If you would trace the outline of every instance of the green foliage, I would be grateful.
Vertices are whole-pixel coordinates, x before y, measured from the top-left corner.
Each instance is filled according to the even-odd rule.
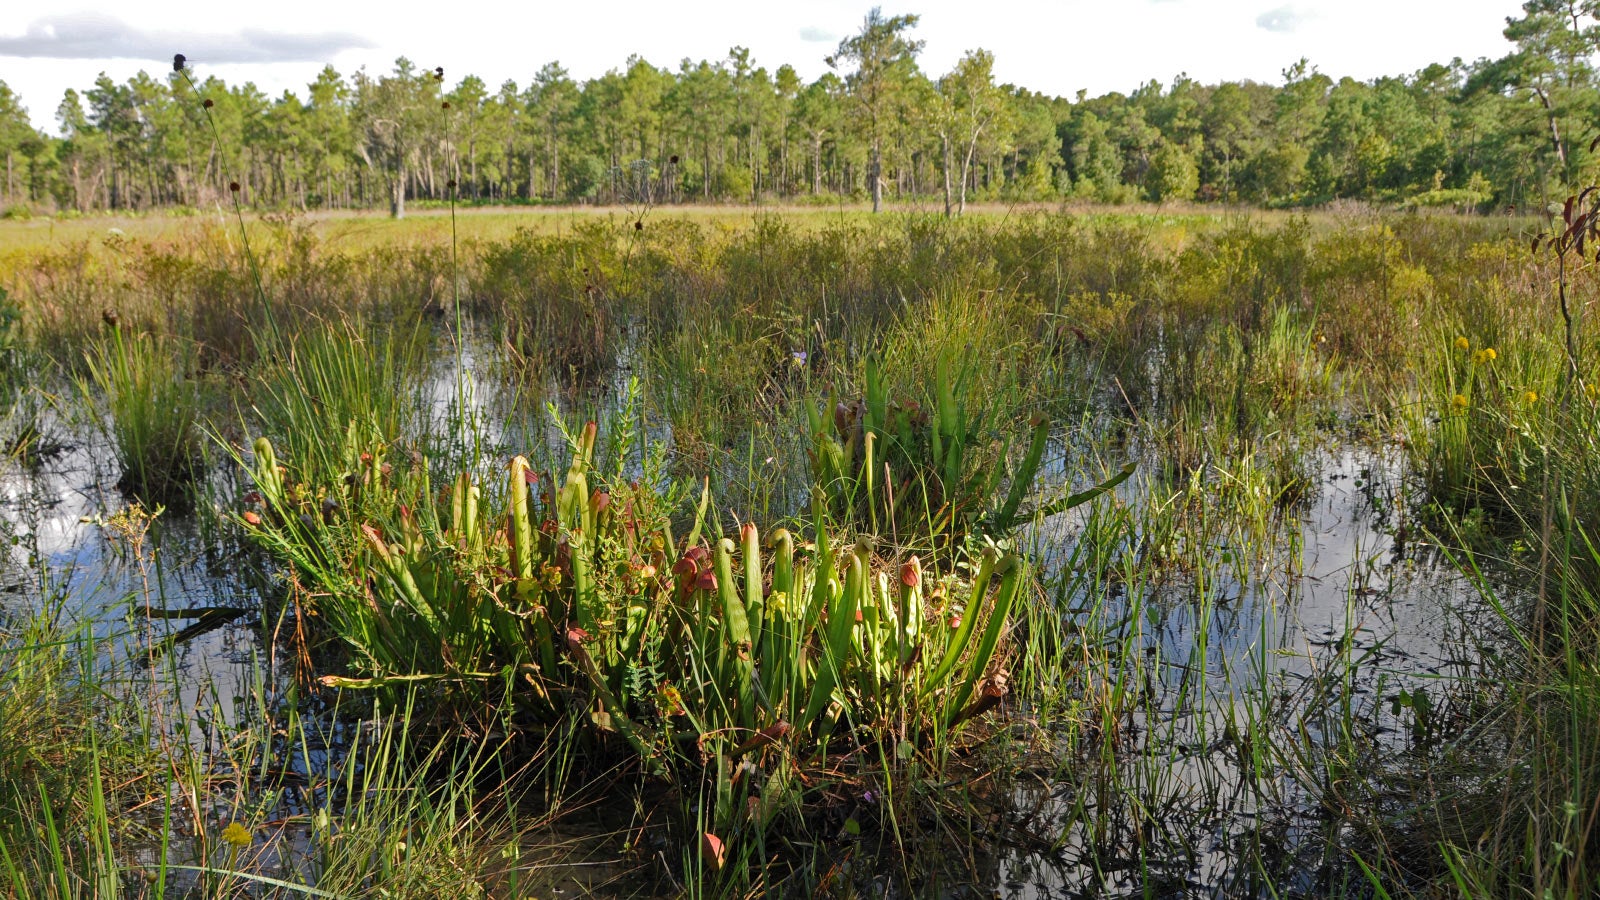
[[[1592,894],[1600,861],[1595,840],[1596,712],[1600,705],[1595,654],[1600,646],[1600,517],[1600,469],[1594,436],[1600,432],[1600,390],[1595,387],[1596,336],[1573,310],[1571,299],[1593,288],[1595,272],[1588,254],[1600,232],[1600,204],[1592,188],[1567,200],[1553,230],[1524,247],[1475,247],[1466,255],[1476,263],[1493,265],[1515,259],[1535,286],[1517,303],[1507,302],[1508,280],[1488,277],[1473,287],[1477,302],[1457,317],[1441,317],[1416,361],[1418,382],[1406,413],[1407,447],[1427,491],[1431,524],[1462,552],[1462,560],[1514,650],[1510,661],[1491,654],[1484,680],[1496,687],[1474,700],[1486,706],[1481,722],[1505,722],[1506,752],[1467,762],[1453,777],[1468,787],[1425,839],[1444,857],[1438,867],[1464,895],[1497,896],[1529,890],[1558,898]],[[1536,584],[1523,604],[1513,603],[1479,568],[1479,548],[1494,553],[1507,572],[1504,584]],[[1528,19],[1512,23],[1507,35],[1530,37],[1559,19],[1555,4],[1525,3]],[[1424,726],[1439,718],[1431,700],[1415,694],[1398,698]]]
[[[370,445],[397,443],[404,434],[417,438],[427,433],[420,382],[426,348],[420,332],[400,330],[386,334],[358,322],[344,321],[310,329],[287,338],[281,348],[264,354],[252,371],[254,423],[298,464],[297,478],[319,484],[353,470],[352,453]]]
[[[117,854],[113,847],[113,823],[126,799],[123,786],[154,762],[148,734],[139,734],[132,706],[111,689],[90,627],[68,625],[61,609],[55,605],[24,615],[0,615],[0,889],[23,900],[80,896],[85,890],[96,896],[117,897],[122,890]]]
[[[1188,201],[1193,199],[1199,187],[1199,171],[1191,154],[1182,147],[1170,142],[1164,142],[1156,151],[1151,160],[1146,182],[1151,200],[1162,203],[1174,201]]]
[[[949,552],[945,574],[926,571],[916,557],[880,562],[870,542],[843,543],[829,521],[827,491],[818,493],[805,539],[778,528],[764,545],[754,524],[744,523],[735,539],[720,536],[704,489],[687,535],[675,539],[669,516],[679,495],[605,476],[594,465],[595,425],[575,437],[571,466],[559,480],[534,473],[520,456],[513,460],[497,499],[465,473],[436,493],[422,465],[390,465],[381,445],[362,455],[350,476],[316,486],[289,480],[266,439],[256,442],[254,472],[262,507],[244,516],[251,537],[289,568],[319,633],[345,650],[349,674],[324,676],[330,686],[391,691],[421,685],[447,711],[512,701],[500,714],[521,722],[574,722],[594,745],[631,754],[649,772],[674,780],[695,779],[707,760],[773,752],[806,760],[846,734],[921,746],[991,709],[1006,691],[1005,648],[1011,610],[1030,583],[1023,559],[995,548]],[[1010,498],[1001,513],[1015,515]]]
[[[20,306],[9,295],[4,289],[0,287],[0,364],[5,364],[9,367],[22,345],[22,314]]]
[[[1499,58],[1443,64],[1365,82],[1324,76],[1303,60],[1285,71],[1281,86],[1245,81],[1203,86],[1185,77],[1097,97],[1053,98],[993,81],[993,54],[974,50],[941,77],[918,69],[917,15],[885,15],[875,8],[828,58],[830,71],[806,85],[790,66],[763,67],[742,47],[720,60],[683,60],[675,72],[639,59],[583,83],[549,62],[523,87],[509,81],[495,92],[473,74],[452,80],[401,57],[389,72],[345,75],[326,67],[302,96],[264,97],[251,86],[138,74],[121,85],[104,76],[85,92],[69,91],[56,111],[62,137],[39,134],[15,93],[0,82],[0,156],[6,161],[0,204],[9,217],[50,210],[201,208],[229,195],[233,181],[247,203],[279,209],[377,207],[402,215],[408,203],[584,202],[646,208],[663,203],[752,200],[763,194],[826,201],[837,197],[927,199],[942,192],[948,215],[978,199],[1213,200],[1284,204],[1339,197],[1465,205],[1469,197],[1439,192],[1494,190],[1481,203],[1530,207],[1593,170],[1595,155],[1584,136],[1599,112],[1593,33],[1584,5],[1537,1],[1504,29],[1510,51]]]
[[[189,376],[192,365],[187,347],[173,339],[112,326],[110,335],[96,342],[86,353],[87,378],[79,383],[86,404],[115,453],[121,470],[120,484],[133,496],[155,504],[182,500],[189,485],[205,468],[205,440],[201,426],[201,385]],[[99,411],[102,402],[106,410],[102,416]]]
[[[977,409],[968,409],[970,371],[950,372],[948,355],[937,356],[930,402],[926,410],[918,401],[892,399],[882,368],[875,357],[867,358],[862,399],[829,401],[830,410],[815,401],[807,402],[813,477],[831,503],[833,516],[907,544],[942,547],[965,542],[974,532],[1008,534],[1023,518],[1020,507],[1032,488],[1050,436],[1050,423],[1045,416],[1034,415],[1026,448],[1007,477],[1012,454],[1004,442],[995,442],[993,435],[1003,430],[995,419],[1003,407],[992,399]],[[1128,476],[1126,472],[1096,490],[1107,490]]]

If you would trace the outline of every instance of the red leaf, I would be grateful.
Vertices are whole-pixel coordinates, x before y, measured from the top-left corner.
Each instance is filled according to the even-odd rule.
[[[900,568],[900,581],[905,587],[916,588],[920,582],[920,566],[918,557],[914,556]]]
[[[772,745],[783,739],[792,730],[792,726],[787,721],[780,721],[761,730],[734,749],[734,756],[740,756],[759,748]]]
[[[726,851],[722,840],[711,832],[706,832],[702,834],[701,847],[701,854],[704,861],[711,865],[715,871],[720,871],[726,863]]]

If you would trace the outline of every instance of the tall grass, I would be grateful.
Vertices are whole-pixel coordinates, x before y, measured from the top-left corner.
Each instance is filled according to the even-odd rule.
[[[29,615],[6,614],[0,620],[0,886],[20,898],[115,897],[124,892],[118,843],[121,831],[112,824],[154,764],[153,748],[146,742],[134,709],[115,692],[88,623],[71,624],[58,602]]]
[[[96,343],[86,352],[87,377],[79,382],[89,413],[96,417],[101,433],[115,453],[121,474],[119,484],[135,497],[159,503],[181,500],[189,486],[205,467],[205,442],[201,422],[203,397],[200,384],[191,376],[193,361],[187,347],[178,340],[148,333],[133,333],[112,324],[109,335]]]
[[[232,385],[235,414],[216,431],[266,435],[245,464],[257,481],[235,524],[273,559],[267,630],[327,684],[261,683],[254,717],[230,734],[226,761],[184,757],[185,784],[215,766],[258,774],[226,802],[251,839],[235,853],[207,819],[205,852],[180,860],[203,893],[370,890],[470,893],[517,869],[524,826],[572,806],[583,782],[635,821],[626,840],[687,893],[845,890],[835,856],[913,893],[958,868],[995,878],[1002,840],[1105,890],[1180,891],[1197,879],[1233,892],[1367,895],[1364,865],[1387,891],[1580,894],[1590,886],[1592,575],[1593,407],[1570,377],[1546,260],[1533,259],[1496,224],[1312,216],[1281,225],[1030,215],[1005,222],[759,220],[726,230],[686,221],[600,222],[459,247],[335,248],[291,226],[251,234],[278,336],[266,337],[263,312],[233,295],[254,278],[216,234],[158,246],[132,240],[49,256],[17,281],[30,352],[51,351],[112,409],[98,373],[157,344],[172,362],[153,383]],[[1392,432],[1417,475],[1392,513],[1434,505],[1426,523],[1534,587],[1527,607],[1507,593],[1499,631],[1522,638],[1493,683],[1437,681],[1393,690],[1383,654],[1361,650],[1355,590],[1332,652],[1291,665],[1273,630],[1293,631],[1304,516],[1318,493],[1325,441],[1388,440]],[[460,292],[453,311],[507,344],[523,378],[571,409],[627,401],[626,427],[565,435],[544,420],[496,422],[460,388],[482,372],[462,350],[452,408],[429,365],[431,317]],[[1035,480],[1074,481],[1084,458],[1113,476],[1130,457],[1150,464],[1076,517],[1031,490]],[[331,733],[381,719],[388,744],[360,733],[349,765],[325,769],[321,712]],[[290,769],[327,790],[300,807]],[[94,319],[109,306],[125,325],[109,334]],[[158,398],[122,418],[157,422]],[[94,870],[81,840],[68,872]]]
[[[325,483],[356,469],[358,453],[373,446],[398,447],[405,440],[419,445],[425,438],[430,410],[423,394],[428,341],[426,332],[417,326],[380,329],[355,320],[339,319],[288,337],[252,368],[245,429],[258,429],[276,443],[299,468],[298,477],[311,483]]]

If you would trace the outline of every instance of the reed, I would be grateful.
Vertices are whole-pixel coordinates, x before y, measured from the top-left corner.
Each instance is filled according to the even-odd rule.
[[[298,478],[318,484],[354,470],[358,449],[380,444],[394,445],[406,440],[421,444],[430,431],[423,389],[428,345],[426,332],[402,324],[390,329],[375,328],[357,320],[338,320],[287,338],[253,367],[249,377],[252,384],[242,426],[270,436],[299,466]]]
[[[200,384],[188,374],[192,371],[188,349],[180,342],[147,333],[132,333],[113,324],[109,335],[91,347],[85,359],[88,376],[79,382],[84,403],[115,454],[121,472],[119,484],[134,496],[156,503],[181,502],[192,482],[205,470],[205,441],[201,425],[202,393]]]
[[[0,890],[25,900],[93,895],[115,897],[125,894],[118,818],[130,802],[137,783],[159,765],[149,734],[141,728],[136,710],[116,686],[116,668],[101,659],[91,621],[74,621],[61,598],[24,616],[0,612]]]

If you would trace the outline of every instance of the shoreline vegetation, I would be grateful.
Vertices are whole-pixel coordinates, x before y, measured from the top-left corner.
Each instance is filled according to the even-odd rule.
[[[8,821],[43,826],[51,843],[0,833],[12,893],[55,897],[99,882],[129,896],[474,891],[518,897],[577,882],[598,893],[961,892],[996,879],[1068,886],[1203,883],[1234,894],[1408,895],[1462,882],[1473,897],[1540,883],[1579,897],[1591,887],[1589,671],[1593,572],[1593,339],[1578,325],[1569,354],[1556,286],[1590,297],[1594,272],[1528,246],[1524,221],[1364,210],[1336,216],[1192,217],[1044,212],[988,216],[746,216],[740,226],[655,212],[480,239],[350,242],[301,220],[251,222],[251,256],[222,229],[148,238],[132,230],[13,255],[5,303],[8,584],[3,653]],[[255,649],[231,670],[200,653],[217,634]],[[93,497],[79,525],[50,524],[64,488]],[[603,863],[596,880],[559,862],[576,849]],[[1194,842],[1219,823],[1237,842],[1196,854]],[[187,697],[227,690],[202,715]],[[1327,503],[1347,511],[1308,533]],[[1416,622],[1392,611],[1442,603]],[[427,232],[423,216],[385,225]]]

